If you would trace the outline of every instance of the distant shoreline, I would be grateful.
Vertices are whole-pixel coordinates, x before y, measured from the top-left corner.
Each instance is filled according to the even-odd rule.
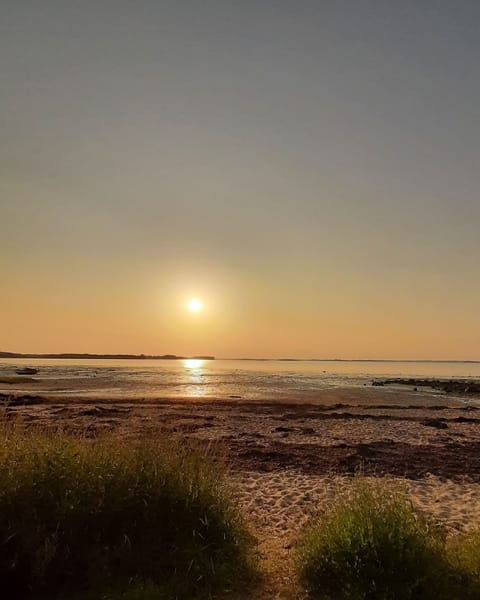
[[[253,361],[276,362],[360,362],[369,363],[373,362],[378,363],[447,363],[470,364],[480,364],[480,360],[438,359],[369,359],[331,358],[247,358],[249,357],[238,358],[220,357],[219,360]]]
[[[29,353],[27,354],[22,353],[0,352],[0,359],[10,358],[33,359],[90,359],[94,360],[102,359],[129,360],[127,359],[142,360],[185,360],[189,359],[204,360],[215,360],[215,357],[210,355],[194,356],[190,357],[186,356],[180,356],[172,354],[158,355],[132,354],[102,354],[80,353],[64,353],[42,354]]]
[[[436,359],[378,359],[324,358],[290,358],[286,357],[276,358],[269,357],[265,358],[235,357],[216,357],[212,355],[203,355],[187,356],[171,354],[158,355],[142,354],[111,354],[89,353],[32,353],[0,352],[0,359],[12,359],[16,358],[25,359],[85,359],[100,360],[104,359],[129,360],[186,360],[190,359],[201,360],[223,360],[269,362],[325,362],[334,363],[338,362],[355,363],[416,363],[439,364],[480,364],[480,360]]]

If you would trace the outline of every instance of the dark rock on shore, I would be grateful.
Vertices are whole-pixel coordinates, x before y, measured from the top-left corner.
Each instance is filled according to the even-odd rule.
[[[405,378],[391,378],[389,379],[372,381],[372,386],[399,385],[407,385],[417,389],[420,387],[429,387],[429,388],[442,391],[447,394],[476,396],[480,396],[480,381],[465,379],[445,379]]]
[[[447,423],[439,419],[427,419],[421,422],[422,425],[439,429],[447,429],[448,427]]]

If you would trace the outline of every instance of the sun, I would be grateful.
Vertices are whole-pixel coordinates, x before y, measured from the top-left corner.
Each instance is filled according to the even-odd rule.
[[[203,304],[201,300],[197,298],[190,298],[187,304],[188,308],[191,312],[198,312],[202,310],[203,308]]]

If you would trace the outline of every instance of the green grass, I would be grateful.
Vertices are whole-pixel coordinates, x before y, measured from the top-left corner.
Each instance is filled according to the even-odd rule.
[[[134,600],[165,600],[215,597],[251,576],[253,563],[252,540],[241,520],[221,466],[209,451],[170,439],[150,440],[135,443],[113,436],[92,440],[5,426],[0,432],[0,581],[3,596],[11,598],[94,598]]]
[[[460,597],[465,600],[478,600],[480,597],[480,531],[477,530],[468,534],[457,536],[451,539],[447,545],[449,560],[454,574],[458,589],[461,590],[462,595]]]
[[[170,437],[133,442],[113,435],[92,439],[6,425],[0,426],[0,590],[3,598],[46,600],[183,600],[224,598],[237,591],[236,598],[249,598],[256,567],[253,540],[240,517],[222,462],[207,448]],[[358,477],[349,492],[309,523],[296,546],[299,578],[310,599],[320,600],[480,600],[480,531],[446,541],[445,532],[414,509],[405,491],[381,480],[369,480]]]
[[[416,511],[402,490],[394,489],[378,480],[370,484],[360,478],[355,482],[349,495],[343,498],[308,525],[299,542],[297,556],[300,578],[310,598],[330,600],[398,600],[454,598],[451,588],[451,575],[444,550],[445,546],[445,533]]]

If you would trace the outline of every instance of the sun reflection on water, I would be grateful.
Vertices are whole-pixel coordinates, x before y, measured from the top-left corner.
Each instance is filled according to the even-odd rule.
[[[203,361],[200,359],[185,359],[184,362],[184,367],[188,369],[199,369],[203,366]]]
[[[188,396],[204,396],[206,392],[205,386],[203,366],[203,360],[199,359],[185,359],[182,365],[186,368],[185,379],[188,384]]]

